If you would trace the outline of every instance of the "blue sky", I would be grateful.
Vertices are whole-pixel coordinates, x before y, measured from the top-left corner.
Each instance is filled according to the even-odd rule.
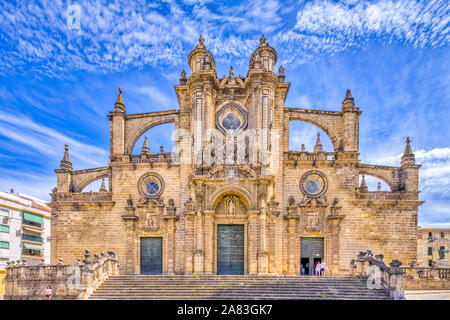
[[[204,36],[206,46],[215,57],[218,76],[226,75],[232,64],[236,75],[246,75],[250,56],[258,44],[262,32],[278,53],[277,71],[280,64],[285,67],[286,80],[292,84],[285,106],[332,110],[339,110],[347,88],[351,89],[357,106],[363,111],[360,121],[360,158],[366,163],[399,165],[405,139],[409,135],[417,163],[423,164],[420,173],[420,199],[427,201],[419,210],[420,226],[450,227],[450,132],[448,124],[450,117],[450,65],[449,43],[450,6],[447,1],[278,1],[274,0],[228,1],[53,1],[3,1],[0,5],[0,190],[16,190],[49,200],[49,194],[57,182],[53,169],[58,168],[66,142],[70,147],[70,155],[75,170],[107,165],[109,149],[109,122],[106,116],[113,109],[119,86],[122,90],[128,114],[178,108],[173,86],[177,84],[182,68],[189,72],[187,57],[196,44],[200,33]],[[317,128],[295,122],[291,127],[290,149],[298,151],[303,142],[310,151],[313,147]],[[158,151],[161,144],[170,151],[170,124],[152,129],[148,134],[151,150]],[[77,19],[73,20],[73,6],[80,8],[79,29],[75,28]],[[322,141],[326,149],[331,150],[331,144],[323,133]],[[377,182],[373,180],[368,187],[374,190]]]

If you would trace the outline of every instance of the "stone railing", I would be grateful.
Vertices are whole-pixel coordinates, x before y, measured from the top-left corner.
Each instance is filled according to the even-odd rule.
[[[397,192],[375,191],[371,191],[367,192],[361,192],[359,193],[360,199],[375,200],[417,200],[418,196],[419,195],[415,192]]]
[[[172,160],[172,153],[158,153],[160,154],[140,155],[130,155],[130,159],[132,163],[150,163],[150,164],[158,162],[171,162]]]
[[[393,260],[390,264],[390,267],[386,266],[383,260],[384,256],[380,254],[373,257],[372,251],[368,250],[365,252],[360,252],[356,260],[351,260],[350,271],[351,276],[356,276],[367,281],[367,285],[369,289],[381,289],[390,295],[395,300],[404,299],[403,278],[404,272],[400,269],[401,262],[397,260]]]
[[[50,284],[53,294],[53,299],[84,299],[89,297],[96,288],[106,279],[111,275],[119,275],[119,264],[113,251],[109,251],[107,255],[103,253],[99,256],[94,254],[92,259],[87,249],[83,260],[78,259],[78,263],[71,265],[64,265],[62,259],[59,259],[59,263],[55,265],[26,265],[25,261],[8,262],[6,269],[6,278],[5,299],[12,300],[20,299],[33,300],[44,299],[44,291]]]
[[[89,202],[108,202],[112,201],[112,192],[70,192],[68,193],[56,193],[52,199],[53,201],[64,202],[80,202],[84,203]]]
[[[313,152],[293,151],[289,151],[284,153],[284,157],[286,161],[327,161],[327,160],[331,161],[335,160],[336,156],[336,152],[317,152],[319,153]]]
[[[450,286],[450,268],[434,267],[423,267],[409,266],[401,267],[401,269],[405,274],[405,279],[408,280],[424,279],[435,280],[448,280]]]

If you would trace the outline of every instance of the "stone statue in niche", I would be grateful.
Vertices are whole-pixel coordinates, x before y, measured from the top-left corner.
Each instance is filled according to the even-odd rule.
[[[235,209],[236,205],[234,200],[232,197],[228,200],[227,207],[227,213],[230,214],[235,214],[236,212],[236,207]]]

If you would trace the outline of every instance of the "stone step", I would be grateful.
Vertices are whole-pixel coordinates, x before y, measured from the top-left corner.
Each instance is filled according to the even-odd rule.
[[[276,276],[258,276],[240,275],[236,276],[212,275],[201,276],[183,275],[158,276],[148,275],[122,275],[109,278],[91,295],[90,299],[157,300],[175,299],[180,300],[212,299],[231,300],[241,299],[248,300],[271,299],[348,299],[381,300],[391,299],[382,290],[369,290],[364,282],[356,278],[344,277]]]

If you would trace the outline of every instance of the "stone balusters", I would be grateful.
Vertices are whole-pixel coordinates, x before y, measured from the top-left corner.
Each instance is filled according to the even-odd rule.
[[[395,300],[404,299],[403,278],[404,272],[400,269],[401,262],[397,260],[394,260],[390,263],[390,267],[386,266],[383,260],[384,256],[380,254],[374,257],[371,251],[367,250],[366,252],[360,251],[356,260],[352,260],[350,266],[350,275],[366,280],[369,289],[382,289],[387,293]]]
[[[49,285],[53,288],[53,299],[69,299],[86,298],[106,279],[111,275],[119,275],[119,263],[113,251],[108,251],[108,254],[101,253],[100,255],[94,254],[93,260],[88,250],[86,250],[83,260],[79,259],[77,263],[72,265],[65,265],[63,259],[59,259],[57,264],[51,265],[46,265],[43,262],[37,265],[26,265],[24,261],[12,261],[8,262],[6,268],[5,299],[42,299],[45,288]],[[82,295],[83,291],[87,294]]]

